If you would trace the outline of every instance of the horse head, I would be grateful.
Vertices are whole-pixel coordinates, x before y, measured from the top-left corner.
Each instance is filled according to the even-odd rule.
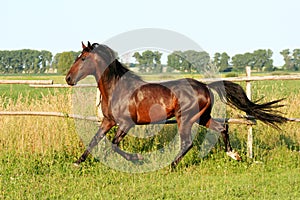
[[[79,81],[83,79],[87,76],[89,75],[93,75],[96,79],[101,77],[101,75],[105,70],[111,63],[115,58],[114,54],[113,54],[111,49],[104,45],[100,45],[96,43],[92,44],[88,41],[87,47],[82,41],[82,51],[78,57],[75,60],[69,71],[66,76],[65,81],[70,85],[76,85]]]

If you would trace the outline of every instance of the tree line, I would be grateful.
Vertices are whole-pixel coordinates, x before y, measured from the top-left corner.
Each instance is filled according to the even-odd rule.
[[[9,50],[0,51],[0,74],[24,73],[36,74],[37,73],[43,73],[50,69],[57,69],[58,73],[65,74],[75,59],[81,52],[73,52],[73,51],[58,53],[53,57],[53,55],[50,51],[42,50],[41,51],[28,49],[24,49],[22,50],[17,50],[7,51]]]
[[[155,72],[160,73],[162,72],[162,68],[161,61],[162,53],[158,51],[153,51],[147,50],[141,53],[143,54],[138,53],[140,52],[135,52],[133,55],[133,56],[139,64],[138,66],[140,72]]]
[[[259,49],[252,52],[247,52],[243,54],[237,54],[231,57],[225,52],[221,53],[218,52],[214,54],[213,58],[210,58],[209,54],[204,51],[198,52],[193,50],[181,51],[175,51],[168,55],[167,66],[171,71],[174,70],[191,73],[191,72],[200,73],[205,73],[211,70],[222,72],[234,71],[237,72],[244,71],[246,66],[250,66],[252,70],[261,71],[272,71],[282,69],[280,70],[296,71],[300,71],[300,49],[295,49],[292,51],[288,49],[283,49],[280,53],[283,57],[284,65],[279,67],[274,66],[272,57],[273,55],[273,51],[269,49]],[[156,60],[157,58],[161,58],[161,54],[159,57],[155,56],[157,53],[148,50],[140,54],[141,53],[136,53],[132,56],[136,58],[138,63],[138,67],[140,67],[140,71],[144,72],[145,70],[149,72],[153,69],[153,72],[161,72],[163,66],[152,64],[155,63],[162,63]],[[148,70],[147,66],[152,66]],[[160,68],[156,70],[155,66]]]
[[[26,49],[22,49],[24,50],[4,51],[0,51],[0,73],[41,73],[45,72],[45,70],[49,68],[52,61],[52,57],[53,57],[51,52],[43,50],[42,51]]]
[[[182,51],[174,51],[167,56],[167,65],[161,64],[162,53],[158,51],[153,51],[147,50],[141,53],[136,51],[133,55],[136,61],[136,64],[130,64],[138,67],[139,72],[146,73],[162,73],[164,68],[169,72],[173,71],[201,73],[211,70],[217,70],[221,72],[234,71],[243,71],[246,66],[251,66],[252,70],[263,71],[272,71],[276,69],[273,63],[272,57],[273,53],[271,49],[259,49],[252,52],[248,52],[243,54],[237,54],[231,57],[226,52],[220,53],[216,52],[212,58],[210,56],[207,52],[203,51],[200,52],[192,50]],[[57,53],[54,57],[51,52],[45,50],[37,51],[39,50],[22,49],[24,50],[0,51],[0,74],[13,73],[43,73],[49,69],[57,69],[58,73],[65,74],[72,64],[80,52],[71,51],[59,53]],[[283,57],[284,65],[280,68],[284,70],[295,71],[300,71],[300,49],[296,49],[292,50],[288,49],[284,49],[280,53]]]

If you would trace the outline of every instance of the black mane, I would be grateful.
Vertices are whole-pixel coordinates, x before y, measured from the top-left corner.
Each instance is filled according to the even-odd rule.
[[[105,74],[105,81],[109,81],[113,79],[119,79],[126,74],[126,77],[141,80],[141,79],[142,78],[135,74],[118,61],[117,57],[117,53],[105,45],[101,44],[94,43],[92,46],[93,47],[92,51],[93,51],[99,55],[107,64],[109,66],[105,70],[107,73],[103,73],[103,75]]]

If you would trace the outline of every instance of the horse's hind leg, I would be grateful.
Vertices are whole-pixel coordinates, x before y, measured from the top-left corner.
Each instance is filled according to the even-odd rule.
[[[224,142],[226,154],[232,158],[236,160],[241,160],[241,158],[238,153],[233,151],[230,143],[228,131],[228,124],[224,124],[214,120],[215,119],[209,118],[211,119],[207,121],[206,127],[216,131],[220,133],[221,133]]]
[[[92,150],[100,141],[111,128],[112,127],[114,126],[114,123],[111,122],[105,119],[104,119],[101,125],[96,134],[95,134],[93,138],[90,142],[87,148],[83,154],[81,156],[74,164],[78,166],[81,162],[84,162]]]
[[[228,124],[223,125],[225,126],[225,130],[223,131],[221,131],[221,135],[222,135],[225,146],[226,153],[227,155],[235,160],[241,161],[242,159],[238,153],[239,152],[236,152],[232,149],[229,138],[228,129]]]

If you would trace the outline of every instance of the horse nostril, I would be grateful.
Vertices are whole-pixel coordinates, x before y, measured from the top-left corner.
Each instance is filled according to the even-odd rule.
[[[68,75],[65,80],[67,80],[65,81],[69,84],[71,84],[71,79],[70,75]]]

